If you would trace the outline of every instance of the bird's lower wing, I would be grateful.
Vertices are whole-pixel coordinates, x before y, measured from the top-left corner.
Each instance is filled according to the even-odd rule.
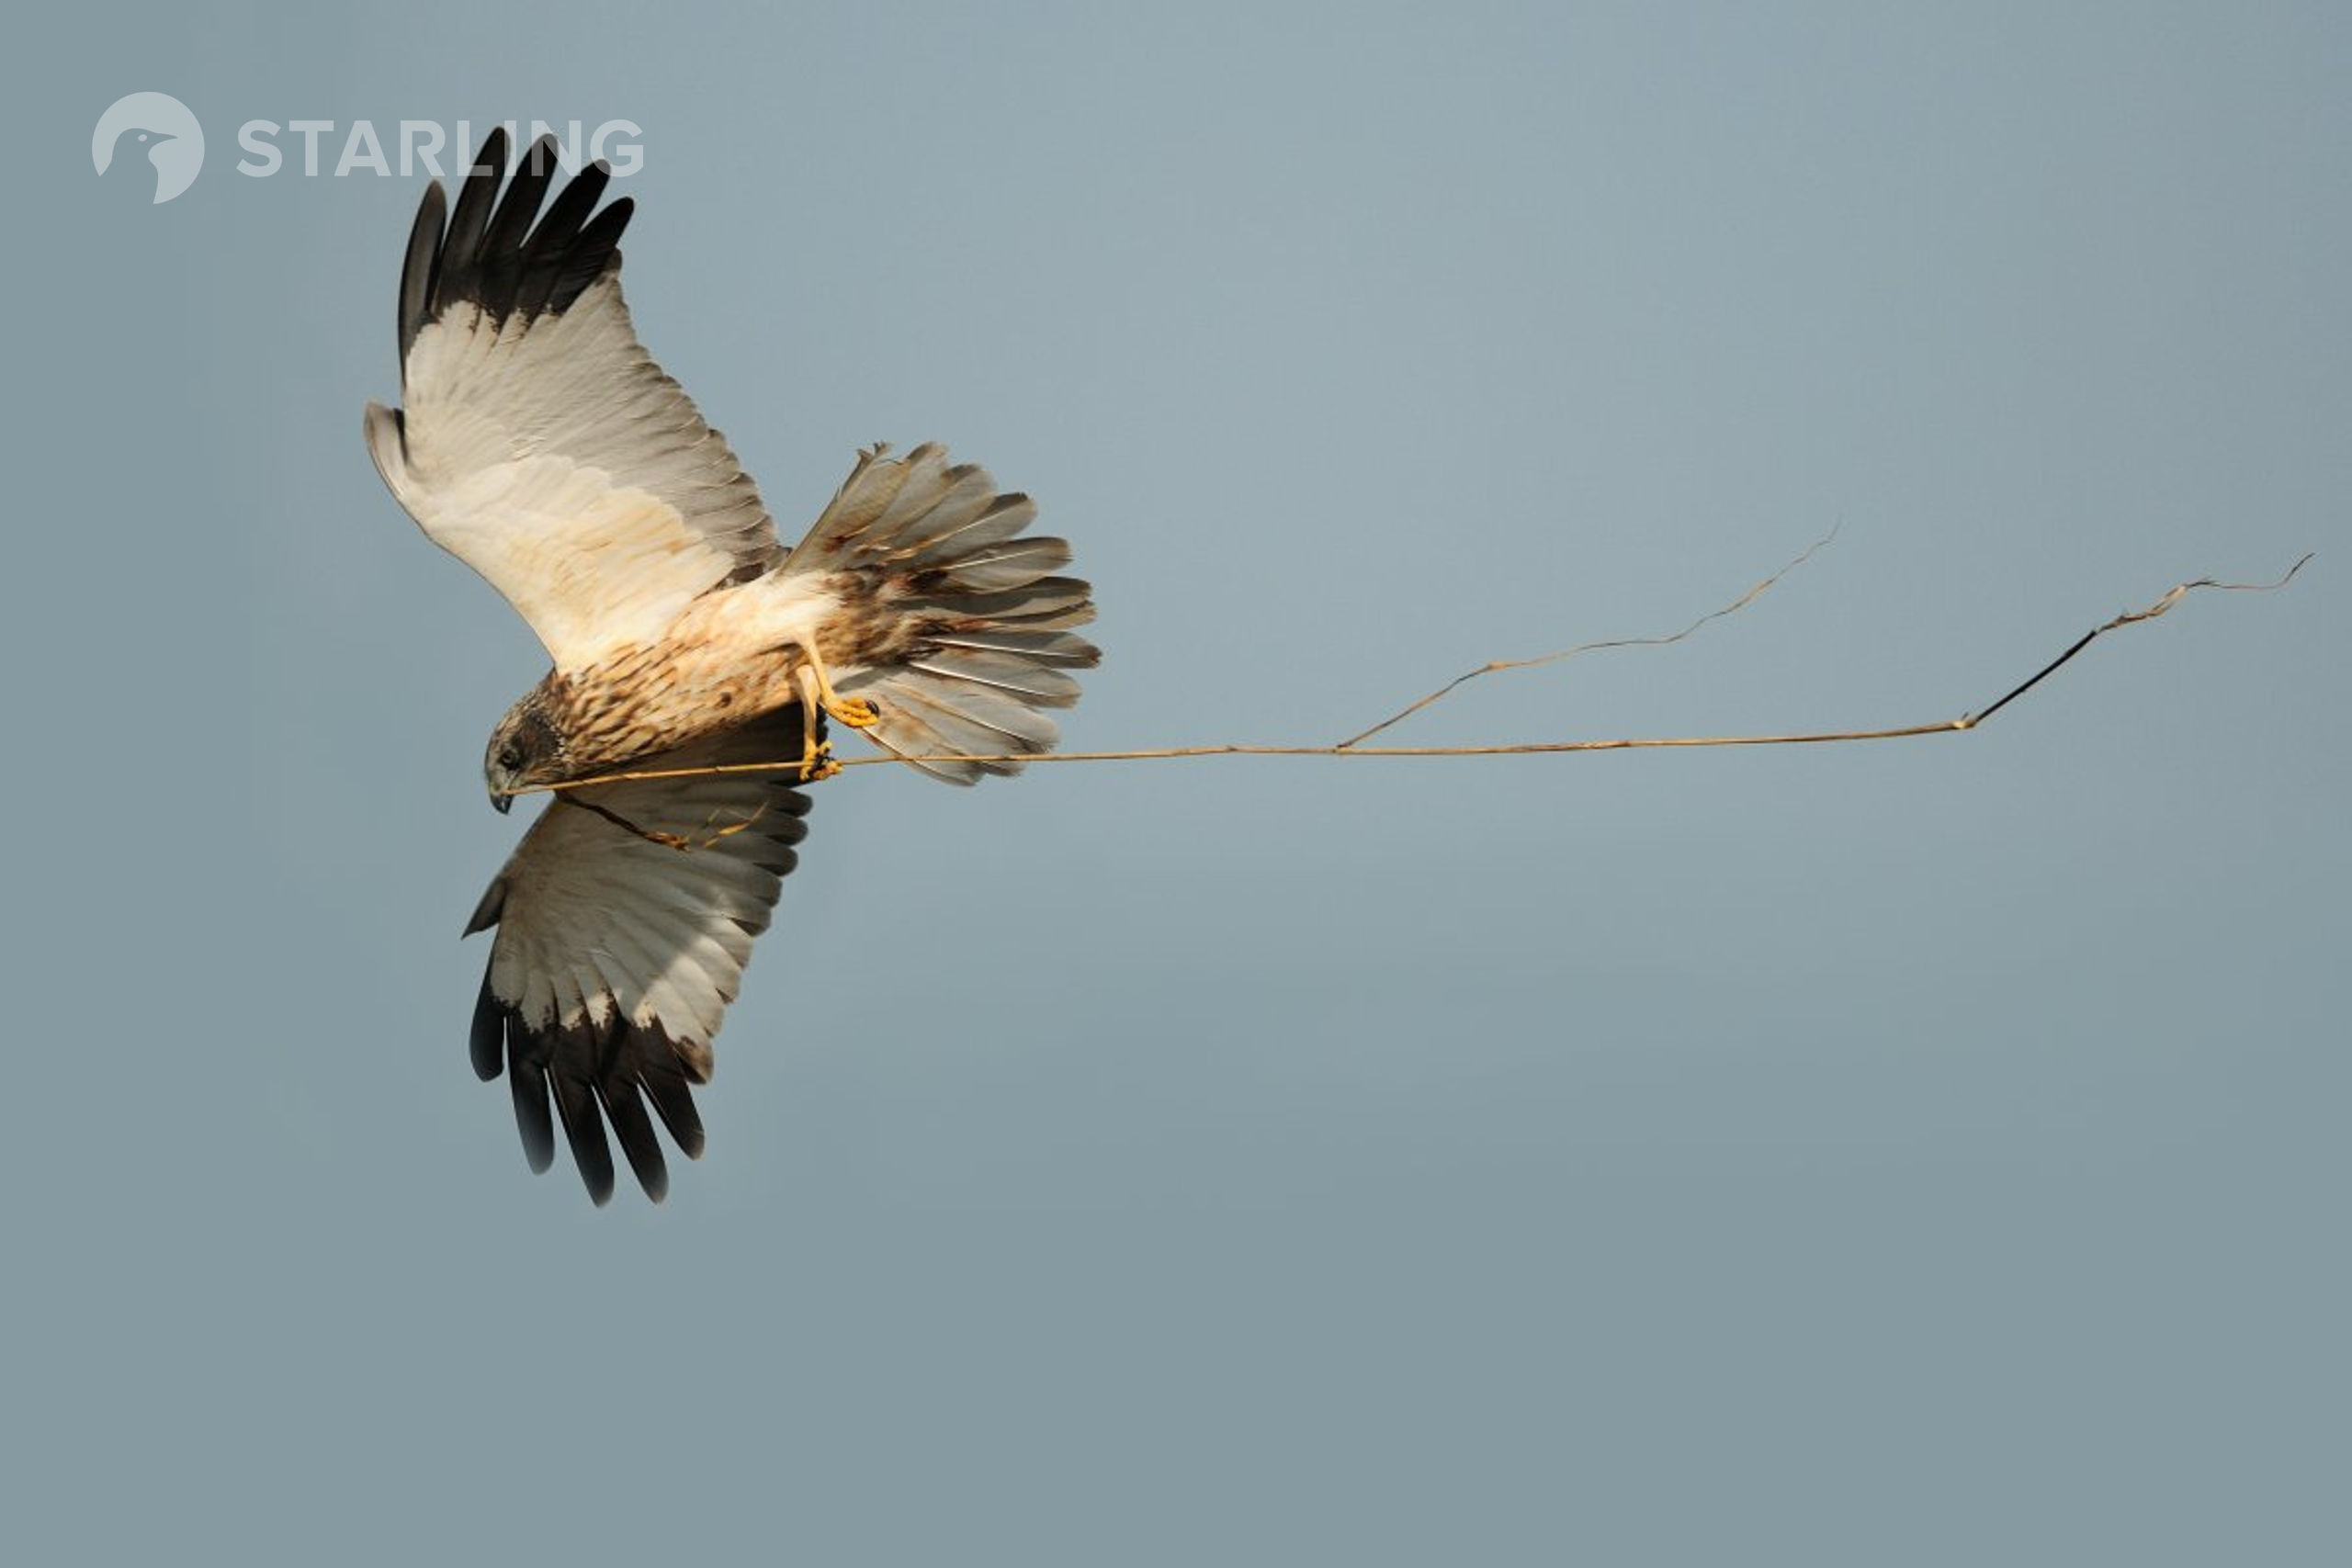
[[[526,1156],[535,1171],[551,1164],[559,1119],[591,1195],[601,1205],[614,1190],[614,1168],[605,1129],[608,1122],[641,1186],[657,1201],[666,1192],[667,1171],[647,1103],[687,1157],[698,1157],[705,1139],[688,1087],[709,1079],[712,1041],[737,990],[755,936],[766,928],[784,876],[793,869],[809,801],[780,773],[752,773],[622,783],[565,792],[548,806],[482,898],[467,932],[498,927],[472,1028],[472,1062],[485,1081],[507,1072]],[[800,710],[793,707],[717,739],[641,761],[647,771],[789,759],[801,748]]]

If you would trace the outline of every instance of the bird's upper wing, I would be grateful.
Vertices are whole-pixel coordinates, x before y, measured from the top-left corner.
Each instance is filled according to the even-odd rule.
[[[556,168],[552,137],[535,144],[498,197],[507,143],[503,130],[492,132],[463,186],[445,234],[442,186],[428,186],[410,238],[398,303],[403,408],[368,407],[365,434],[380,474],[426,535],[481,573],[529,623],[560,669],[582,669],[616,647],[654,638],[693,598],[733,576],[757,574],[781,556],[771,520],[729,447],[638,343],[621,296],[617,243],[633,206],[626,197],[591,215],[609,176],[601,162],[579,174],[532,227]]]
[[[644,1104],[647,1100],[687,1156],[699,1157],[705,1139],[688,1085],[708,1081],[715,1035],[804,835],[808,797],[774,773],[738,773],[594,785],[566,792],[548,806],[485,894],[466,931],[499,927],[471,1028],[472,1064],[485,1081],[508,1071],[518,1124],[531,1168],[544,1171],[555,1154],[549,1095],[591,1195],[601,1205],[613,1191],[615,1171],[604,1125],[607,1120],[640,1184],[657,1201],[667,1190],[666,1166]],[[792,706],[740,729],[635,764],[645,771],[767,761],[799,754],[801,710]]]

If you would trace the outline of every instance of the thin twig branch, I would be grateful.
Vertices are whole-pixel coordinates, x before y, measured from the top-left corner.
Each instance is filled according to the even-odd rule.
[[[2224,582],[2210,577],[2180,583],[2147,607],[2123,613],[2091,629],[2021,683],[1987,706],[1955,718],[1892,728],[1819,732],[1706,737],[1635,738],[1446,747],[1363,747],[1362,736],[1333,745],[1218,744],[1135,750],[966,756],[875,756],[842,760],[842,769],[924,761],[974,761],[1042,763],[1147,761],[1238,755],[1363,758],[1416,758],[1543,754],[1657,749],[1792,745],[1894,739],[1972,730],[2035,687],[2106,633],[2161,616],[2194,591],[2267,592],[2285,587],[2312,557],[2308,552],[2274,582]],[[1713,613],[1674,637],[1589,645],[1536,660],[1492,663],[1421,700],[1363,735],[1370,735],[1442,697],[1464,681],[1489,670],[1555,661],[1594,648],[1679,641],[1707,622],[1735,612],[1752,601],[1821,546],[1817,544],[1733,604]],[[569,791],[592,785],[725,773],[798,772],[803,760],[796,759],[665,770],[628,770],[551,786],[536,786],[514,792]]]
[[[1637,647],[1661,647],[1685,640],[1711,622],[1740,612],[1836,538],[1836,527],[1766,579],[1752,586],[1735,601],[1699,617],[1681,630],[1668,636],[1619,638],[1589,642],[1552,653],[1526,659],[1490,661],[1458,677],[1376,724],[1329,749],[1337,752],[1356,749],[1360,743],[1443,699],[1466,682],[1493,672],[1532,668],[1560,662],[1589,652]]]
[[[2270,592],[2288,585],[2314,554],[2307,551],[2277,581],[2266,583],[2222,582],[2210,577],[2177,584],[2155,603],[2141,610],[2122,612],[2109,621],[2090,630],[2052,662],[1972,718],[1972,726],[1984,720],[2046,678],[2103,635],[2124,626],[2154,619],[2165,614],[2193,591],[2204,589],[2230,592]]]

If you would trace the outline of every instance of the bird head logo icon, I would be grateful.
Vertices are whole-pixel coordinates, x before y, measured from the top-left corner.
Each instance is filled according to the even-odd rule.
[[[119,98],[102,114],[94,131],[92,146],[94,166],[107,187],[122,187],[128,195],[144,195],[151,205],[164,203],[181,194],[196,178],[203,162],[204,137],[194,114],[177,99],[163,93],[141,92]]]

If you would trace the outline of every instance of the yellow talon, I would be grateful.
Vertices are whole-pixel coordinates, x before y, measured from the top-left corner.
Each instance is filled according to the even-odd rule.
[[[880,717],[878,707],[870,699],[841,696],[833,687],[823,662],[812,643],[803,648],[804,662],[796,673],[805,705],[812,702],[835,720],[850,728],[862,729],[876,725]]]
[[[811,749],[808,750],[800,766],[798,782],[805,783],[818,782],[834,776],[842,771],[842,766],[833,757],[830,740],[820,740]]]
[[[878,707],[871,700],[860,697],[845,698],[836,696],[824,703],[825,711],[837,721],[855,728],[869,728],[877,723],[880,717]]]

